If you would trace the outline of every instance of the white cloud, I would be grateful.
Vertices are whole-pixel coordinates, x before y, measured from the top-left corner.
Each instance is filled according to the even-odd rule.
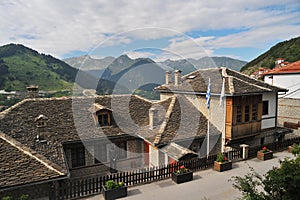
[[[292,12],[295,7],[299,7],[299,0],[281,0],[277,1],[271,0],[254,0],[250,1],[231,0],[221,1],[217,0],[207,1],[194,1],[168,0],[163,2],[150,0],[114,1],[97,0],[93,1],[55,0],[50,1],[42,0],[2,0],[0,4],[0,37],[1,45],[8,43],[21,43],[42,52],[51,54],[59,57],[74,50],[88,51],[102,42],[108,46],[120,44],[127,44],[132,41],[129,37],[145,39],[155,39],[168,36],[178,37],[182,33],[199,30],[203,31],[229,29],[245,29],[245,32],[214,38],[197,38],[196,42],[208,50],[207,54],[212,54],[212,49],[223,47],[234,47],[244,45],[253,45],[257,41],[264,43],[263,39],[270,41],[280,38],[289,38],[298,34],[299,26],[292,25],[300,22],[299,12]],[[180,49],[190,47],[189,41],[181,41],[177,40],[170,44],[165,50],[172,51],[179,55],[197,57],[196,47],[184,51]],[[107,40],[112,35],[128,31],[128,37],[117,37]],[[161,27],[161,29],[142,29],[146,27]],[[271,6],[277,6],[278,9],[270,10]],[[285,31],[281,28],[289,28]],[[23,37],[26,35],[31,37]]]
[[[146,52],[134,51],[130,51],[128,52],[127,52],[122,53],[127,55],[132,59],[141,58],[145,58],[150,57],[156,55],[150,52]]]

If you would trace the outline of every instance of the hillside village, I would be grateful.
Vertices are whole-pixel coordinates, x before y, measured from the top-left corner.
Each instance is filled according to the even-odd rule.
[[[287,81],[275,82],[280,74],[298,76],[298,62],[292,63],[282,66],[280,62],[276,68],[259,73],[266,82],[255,79],[226,67],[202,69],[183,75],[180,70],[166,71],[164,75],[165,82],[154,89],[160,94],[160,100],[152,101],[133,94],[73,96],[54,98],[40,98],[39,87],[34,85],[27,87],[27,94],[25,99],[0,113],[1,173],[0,195],[19,196],[26,193],[33,199],[45,198],[54,199],[77,198],[99,193],[105,181],[112,179],[124,182],[129,185],[150,180],[157,180],[167,178],[175,168],[183,164],[194,170],[211,167],[220,153],[225,154],[231,162],[250,158],[263,146],[276,149],[284,148],[300,140],[299,134],[297,134],[300,119],[296,111],[292,118],[288,112],[298,109],[299,99],[296,95],[289,99],[290,89],[281,84]],[[128,178],[128,173],[139,174]],[[271,75],[273,82],[268,82]]]

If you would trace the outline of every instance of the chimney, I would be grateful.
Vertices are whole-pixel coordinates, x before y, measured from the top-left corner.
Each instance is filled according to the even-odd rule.
[[[179,70],[175,70],[174,73],[174,82],[176,86],[181,84],[181,71]]]
[[[39,90],[37,85],[29,85],[27,88],[27,98],[38,98],[39,96]]]
[[[170,71],[166,71],[166,75],[165,80],[166,81],[165,84],[167,84],[167,85],[171,83],[171,72]]]
[[[158,110],[154,108],[150,108],[149,111],[149,125],[150,129],[154,129],[158,124]]]

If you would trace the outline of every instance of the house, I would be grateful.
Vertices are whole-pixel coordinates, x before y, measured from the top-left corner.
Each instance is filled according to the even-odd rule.
[[[283,139],[288,130],[277,126],[277,93],[285,90],[253,79],[242,74],[226,68],[215,68],[213,69],[199,70],[182,77],[180,71],[176,70],[173,78],[170,72],[166,72],[166,83],[155,89],[160,92],[161,100],[153,102],[135,95],[112,95],[80,97],[48,98],[38,98],[36,87],[30,87],[28,98],[0,113],[0,136],[2,160],[6,162],[0,162],[1,173],[5,174],[0,185],[0,196],[5,194],[16,195],[30,193],[32,198],[46,197],[50,187],[61,180],[85,176],[105,175],[119,171],[127,171],[166,164],[197,157],[202,157],[215,154],[224,151],[228,147],[237,147],[241,144],[258,145]],[[211,97],[208,110],[205,97],[207,92],[209,79],[211,80],[210,89]],[[223,87],[224,95],[220,95]],[[23,181],[17,181],[20,176]],[[31,180],[32,175],[36,178]]]
[[[180,107],[184,107],[188,114],[199,113],[198,124],[207,127],[207,120],[199,111],[191,109],[192,104],[183,98],[180,106],[178,98],[168,98],[161,101],[153,102],[134,95],[111,95],[92,97],[37,98],[34,94],[36,90],[30,90],[31,95],[27,98],[6,110],[0,113],[1,151],[3,160],[0,164],[2,179],[0,187],[0,196],[7,195],[18,195],[29,193],[33,199],[47,196],[47,192],[52,185],[60,180],[91,175],[106,175],[118,171],[129,171],[135,169],[141,169],[151,166],[157,166],[178,160],[185,159],[198,156],[197,149],[203,141],[207,130],[200,128],[193,130],[189,130],[189,134],[185,134],[184,127],[176,134],[179,128],[178,121],[181,117],[188,118],[187,113],[181,112]],[[195,152],[182,146],[171,144],[173,141],[179,141],[189,147],[189,142],[193,143]],[[24,176],[24,181],[19,181],[19,178]],[[196,126],[186,124],[192,128]],[[167,155],[170,150],[173,154]],[[194,137],[188,142],[189,137]],[[31,178],[36,175],[36,179]],[[197,140],[193,141],[195,136]]]
[[[288,98],[300,98],[300,92],[299,88],[300,84],[300,61],[290,63],[284,66],[275,68],[273,69],[263,73],[263,78],[264,82],[268,83],[275,86],[286,88],[288,89],[288,93],[280,95],[279,97]]]
[[[242,144],[254,145],[259,145],[284,139],[285,134],[289,133],[289,130],[277,126],[277,107],[278,109],[277,94],[280,92],[286,92],[286,90],[251,78],[245,75],[227,68],[214,68],[210,69],[205,69],[196,71],[181,77],[180,71],[174,72],[174,81],[168,71],[166,74],[166,84],[160,86],[155,89],[161,93],[161,100],[168,98],[175,95],[185,96],[195,107],[198,110],[222,133],[222,147],[223,151],[227,146],[236,147]],[[211,95],[210,106],[209,110],[205,105],[206,99],[206,95],[209,79],[211,79],[211,86],[210,91]],[[224,82],[224,97],[220,96],[221,94],[223,82]]]
[[[300,110],[299,106],[300,104],[300,61],[295,61],[297,62],[290,63],[284,66],[278,67],[263,73],[263,77],[265,82],[275,86],[286,88],[288,89],[288,92],[279,95],[278,121],[280,125],[284,125],[291,128],[298,129],[300,126],[300,114],[299,116]]]

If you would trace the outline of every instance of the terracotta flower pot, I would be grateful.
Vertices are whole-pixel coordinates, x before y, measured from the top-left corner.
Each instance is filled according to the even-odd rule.
[[[268,160],[273,158],[273,152],[269,150],[267,152],[259,151],[257,153],[257,158],[264,161],[264,160]]]
[[[220,172],[232,169],[232,163],[231,161],[221,162],[214,161],[214,168],[215,170]]]

